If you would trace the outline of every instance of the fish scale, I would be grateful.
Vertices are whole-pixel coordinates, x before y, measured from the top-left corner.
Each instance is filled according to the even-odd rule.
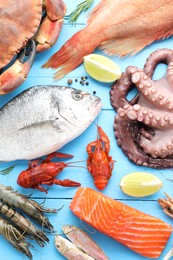
[[[93,122],[101,110],[102,105],[100,98],[85,92],[69,87],[54,85],[47,85],[45,86],[34,86],[26,90],[14,98],[0,109],[0,119],[1,123],[0,128],[0,161],[29,160],[49,154],[59,149],[67,143],[75,138],[85,131],[88,126]]]

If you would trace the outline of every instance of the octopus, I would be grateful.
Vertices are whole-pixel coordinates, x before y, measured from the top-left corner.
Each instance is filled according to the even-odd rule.
[[[173,167],[173,50],[165,48],[166,49],[159,49],[152,53],[147,59],[143,69],[133,66],[128,66],[119,80],[118,80],[112,85],[110,93],[110,99],[112,107],[117,111],[113,126],[116,139],[118,144],[129,159],[135,164],[160,169],[164,169]],[[157,66],[160,63],[164,63],[168,66],[165,75],[161,78],[153,81],[153,75]],[[128,95],[133,88],[136,88],[137,94],[129,101]]]

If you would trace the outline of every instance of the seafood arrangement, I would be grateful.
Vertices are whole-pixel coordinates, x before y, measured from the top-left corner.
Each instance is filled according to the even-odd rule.
[[[56,42],[61,31],[66,10],[66,6],[63,0],[58,0],[54,1],[48,0],[45,1],[41,0],[24,0],[17,4],[14,0],[2,1],[0,8],[0,21],[1,25],[0,36],[0,47],[1,51],[0,56],[0,69],[2,69],[8,65],[12,61],[14,56],[18,54],[13,64],[0,75],[0,95],[2,95],[10,92],[22,84],[25,80],[33,64],[36,52],[40,52],[50,48]],[[42,14],[44,14],[44,18],[42,20]]]
[[[43,260],[50,256],[54,259],[87,260],[148,259],[169,260],[173,256],[172,237],[173,217],[172,180],[173,153],[172,124],[173,48],[172,50],[173,19],[171,13],[173,6],[172,1],[98,0],[84,0],[75,7],[75,1],[55,0],[18,1],[8,0],[0,4],[1,35],[0,70],[0,103],[0,161],[2,165],[7,165],[7,169],[0,170],[0,236],[4,237],[1,242],[1,254],[9,256],[13,259],[35,258],[34,249]],[[84,27],[84,16],[79,15],[94,6],[89,15],[87,25]],[[45,70],[41,67],[56,69],[55,79],[61,81],[56,84],[52,80],[51,72]],[[71,25],[64,19],[69,19],[78,26],[71,29]],[[46,213],[54,213],[58,211],[50,221]],[[42,206],[45,200],[49,205],[47,209]],[[53,46],[50,50],[36,56],[36,53],[47,50]],[[70,78],[60,79],[72,72]],[[38,204],[35,200],[42,199],[42,203]],[[32,65],[32,69],[27,79],[27,77]],[[22,89],[16,89],[20,84]],[[48,60],[52,53],[56,53]],[[72,12],[69,5],[74,8]],[[80,68],[73,70],[81,64]],[[28,195],[29,188],[32,193]],[[12,246],[10,250],[9,242]]]

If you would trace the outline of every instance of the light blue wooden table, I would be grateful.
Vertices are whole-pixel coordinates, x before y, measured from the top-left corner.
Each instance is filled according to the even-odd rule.
[[[106,84],[100,83],[89,78],[89,86],[82,86],[78,83],[74,82],[74,78],[79,78],[86,75],[83,64],[57,83],[56,84],[62,85],[66,85],[69,78],[73,79],[73,87],[80,88],[91,93],[96,90],[96,95],[102,99],[103,107],[101,112],[96,121],[105,131],[109,137],[111,142],[111,149],[110,154],[116,161],[114,169],[109,184],[103,193],[128,205],[159,218],[173,225],[173,220],[165,214],[157,203],[157,198],[164,198],[164,191],[173,197],[173,183],[167,180],[166,177],[173,178],[173,169],[162,170],[162,175],[158,170],[137,166],[129,161],[118,146],[114,137],[113,128],[113,124],[115,113],[110,104],[109,97],[110,84]],[[23,170],[27,168],[27,162],[20,161],[10,175],[6,176],[0,175],[0,183],[11,186],[16,190],[23,194],[28,195],[32,193],[32,197],[41,203],[46,197],[45,207],[59,208],[63,205],[65,206],[56,214],[50,214],[49,218],[54,227],[56,233],[62,233],[61,228],[63,225],[72,224],[82,228],[86,225],[73,215],[69,208],[69,205],[76,191],[76,188],[67,188],[56,186],[50,186],[48,196],[38,191],[30,189],[27,190],[18,186],[16,182],[18,174]],[[59,49],[65,41],[71,37],[77,31],[85,27],[86,21],[86,14],[82,14],[75,27],[65,22],[59,39],[55,46],[47,52],[37,55],[35,62],[25,83],[16,90],[5,96],[0,96],[0,106],[4,104],[23,90],[37,84],[55,84],[53,80],[53,71],[42,69],[41,65],[45,63],[49,57]],[[129,197],[123,194],[119,186],[121,178],[126,174],[135,171],[144,171],[152,173],[162,179],[164,184],[162,189],[154,195],[140,199]],[[138,255],[112,239],[88,227],[90,236],[100,245],[111,260],[119,259],[126,260],[143,260],[147,258]],[[92,124],[82,135],[61,149],[61,152],[72,154],[74,155],[74,161],[79,160],[86,160],[87,156],[86,149],[86,145],[90,142],[96,139],[97,134],[95,124]],[[115,57],[111,58],[120,65],[122,71],[124,71],[128,65],[135,65],[142,68],[146,59],[152,51],[162,47],[173,48],[173,37],[153,44],[145,49],[135,56],[122,59]],[[36,243],[31,242],[35,248],[31,249],[34,259],[40,260],[55,259],[62,260],[65,258],[59,254],[54,245],[54,234],[48,235],[50,242],[44,248],[40,248]],[[78,181],[83,185],[95,189],[91,175],[87,170],[78,168],[65,169],[59,176],[59,179],[69,178]],[[17,260],[22,260],[27,258],[10,246],[7,241],[1,238],[0,247],[0,259]],[[66,0],[68,14],[82,1],[78,0],[70,1]],[[173,236],[172,236],[159,260],[163,259],[164,256],[173,245]],[[156,76],[165,72],[165,65],[159,65]],[[0,164],[0,169],[11,165],[12,163]],[[100,0],[95,0],[93,6],[97,4]],[[95,53],[102,53],[96,50]],[[85,163],[81,164],[85,166]]]

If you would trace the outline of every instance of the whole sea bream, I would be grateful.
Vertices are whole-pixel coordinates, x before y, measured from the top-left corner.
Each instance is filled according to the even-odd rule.
[[[102,106],[100,98],[70,87],[47,85],[45,86],[35,86],[26,90],[14,98],[0,109],[0,161],[12,161],[20,159],[24,159],[28,160],[40,157],[51,153],[57,150],[78,136],[90,125],[100,112]]]

